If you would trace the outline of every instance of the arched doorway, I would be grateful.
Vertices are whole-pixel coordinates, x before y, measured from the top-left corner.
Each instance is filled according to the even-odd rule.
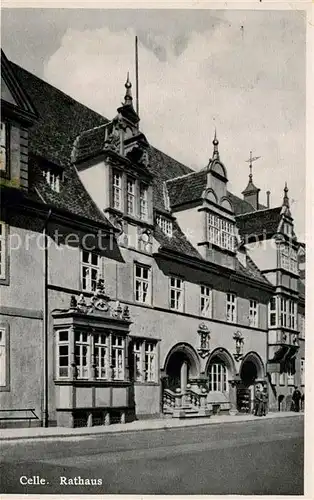
[[[240,378],[240,383],[237,389],[237,408],[239,412],[246,413],[250,413],[253,411],[255,390],[257,385],[262,385],[265,381],[265,371],[263,363],[260,357],[257,353],[251,352],[245,356],[241,364],[239,372]]]
[[[187,344],[178,344],[170,351],[166,359],[164,372],[166,376],[164,382],[164,387],[173,391],[180,389],[182,393],[184,393],[190,377],[198,377],[199,373],[199,362],[198,357],[192,347]]]
[[[207,399],[207,403],[212,406],[212,410],[214,413],[220,409],[229,408],[230,402],[230,381],[234,379],[235,369],[234,362],[229,352],[222,348],[217,348],[210,354],[206,367],[206,373],[208,389]]]

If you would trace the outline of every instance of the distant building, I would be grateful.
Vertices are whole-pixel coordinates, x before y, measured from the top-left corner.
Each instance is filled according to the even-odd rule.
[[[35,425],[87,426],[164,415],[176,417],[203,416],[218,412],[251,412],[256,385],[268,387],[270,410],[290,410],[292,388],[296,384],[304,390],[304,276],[299,275],[305,255],[305,246],[297,241],[286,186],[281,207],[262,207],[251,174],[242,199],[228,191],[227,169],[220,158],[219,143],[215,134],[212,157],[202,170],[196,172],[151,146],[139,127],[139,118],[133,106],[131,83],[127,79],[124,100],[113,120],[108,120],[8,60],[2,52],[1,190],[2,194],[1,250],[0,387],[1,425]]]

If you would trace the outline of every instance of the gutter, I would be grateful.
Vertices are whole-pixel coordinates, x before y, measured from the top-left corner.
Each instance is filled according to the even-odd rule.
[[[44,224],[43,232],[42,232],[44,240],[43,259],[43,357],[44,361],[43,378],[43,427],[48,427],[49,416],[48,409],[48,405],[49,397],[48,399],[49,385],[48,360],[49,360],[48,351],[48,239],[47,230],[48,224],[52,214],[52,210],[50,208]]]

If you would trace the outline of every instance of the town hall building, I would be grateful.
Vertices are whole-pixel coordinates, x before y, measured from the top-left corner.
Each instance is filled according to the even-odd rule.
[[[275,207],[260,205],[259,189],[254,185],[252,171],[241,198],[228,190],[228,181],[235,173],[223,163],[223,148],[216,135],[208,152],[209,162],[197,172],[152,146],[140,126],[140,119],[133,105],[132,86],[128,77],[125,84],[123,104],[118,107],[116,116],[109,120],[8,60],[2,52],[1,145],[1,191],[0,276],[1,294],[0,321],[0,426],[53,425],[73,427],[109,424],[143,418],[185,418],[215,414],[252,412],[256,387],[267,390],[270,411],[290,411],[292,390],[296,384],[304,393],[305,244],[297,240],[287,186],[283,185],[282,205]]]

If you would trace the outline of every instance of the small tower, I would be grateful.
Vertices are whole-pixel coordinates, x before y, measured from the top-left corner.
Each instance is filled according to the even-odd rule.
[[[249,160],[246,161],[249,162],[249,167],[250,171],[249,176],[249,181],[247,186],[243,192],[242,192],[244,200],[251,204],[255,211],[259,209],[259,195],[260,189],[255,186],[253,182],[252,165],[253,161],[257,160],[259,157],[252,158],[252,152],[251,150]]]

